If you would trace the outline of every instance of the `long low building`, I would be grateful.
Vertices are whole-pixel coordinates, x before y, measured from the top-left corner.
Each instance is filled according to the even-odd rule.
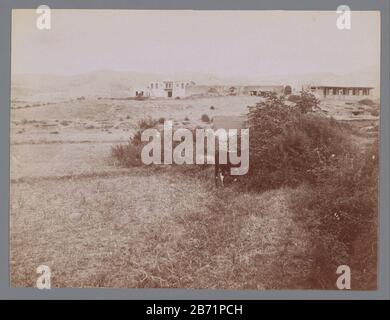
[[[322,86],[310,86],[310,91],[316,95],[320,98],[341,99],[361,99],[365,97],[372,97],[372,93],[373,87],[366,87],[344,86],[326,86],[320,85]]]

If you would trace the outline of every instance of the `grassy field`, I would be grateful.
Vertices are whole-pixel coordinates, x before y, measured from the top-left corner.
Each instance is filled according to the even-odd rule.
[[[313,256],[309,235],[302,219],[297,219],[289,201],[296,191],[286,188],[258,193],[239,192],[234,184],[220,190],[214,187],[212,167],[195,172],[187,168],[165,167],[122,168],[115,165],[110,157],[111,146],[128,141],[138,120],[157,115],[173,121],[178,126],[193,127],[210,125],[201,121],[201,115],[206,114],[211,118],[216,115],[238,115],[246,112],[246,107],[257,102],[259,97],[217,97],[196,99],[136,101],[132,100],[80,99],[57,102],[53,104],[41,103],[14,102],[11,112],[11,197],[10,202],[11,252],[11,284],[15,287],[33,287],[37,278],[36,268],[43,263],[52,269],[52,287],[149,287],[247,289],[287,289],[312,288]],[[378,119],[367,114],[366,131],[375,126]],[[348,104],[345,114],[362,118],[362,113],[352,114]],[[326,112],[341,111],[333,106],[326,106]]]

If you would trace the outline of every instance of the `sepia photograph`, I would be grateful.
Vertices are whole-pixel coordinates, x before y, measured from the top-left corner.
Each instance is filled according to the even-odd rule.
[[[9,266],[11,287],[54,288],[162,288],[240,290],[378,290],[378,244],[381,21],[380,11],[351,11],[348,6],[341,6],[333,11],[245,10],[164,10],[53,9],[43,5],[35,9],[12,9],[11,49],[10,174],[10,231]]]

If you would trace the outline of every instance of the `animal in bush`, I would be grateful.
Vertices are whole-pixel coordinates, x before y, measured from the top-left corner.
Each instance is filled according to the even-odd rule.
[[[215,158],[214,173],[215,186],[218,187],[219,185],[223,187],[225,186],[225,179],[228,177],[232,177],[233,181],[237,181],[237,176],[232,176],[231,173],[231,169],[234,168],[239,168],[241,164],[234,164],[230,161],[232,152],[228,152],[227,160],[227,164],[221,163],[220,164],[219,157],[219,150],[216,150],[215,154]]]

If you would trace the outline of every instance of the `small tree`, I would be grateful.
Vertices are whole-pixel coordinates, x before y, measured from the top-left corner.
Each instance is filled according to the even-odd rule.
[[[201,117],[201,120],[204,122],[209,123],[210,121],[210,119],[208,115],[207,114],[203,114]]]
[[[320,101],[312,94],[306,91],[301,91],[300,96],[296,103],[296,107],[301,111],[299,112],[305,113],[314,111],[320,109],[319,106]]]

